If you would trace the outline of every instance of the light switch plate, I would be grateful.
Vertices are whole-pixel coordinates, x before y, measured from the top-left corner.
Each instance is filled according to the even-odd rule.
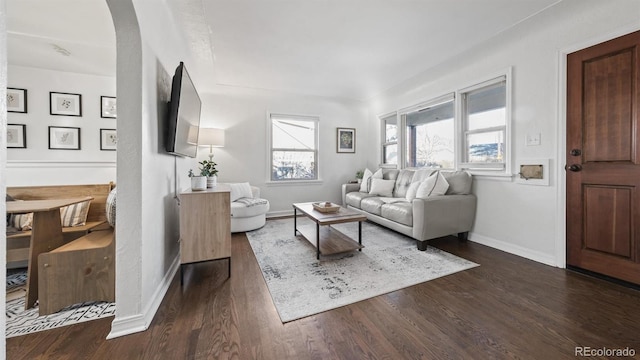
[[[526,137],[526,145],[529,146],[537,146],[541,144],[541,133],[528,133]]]

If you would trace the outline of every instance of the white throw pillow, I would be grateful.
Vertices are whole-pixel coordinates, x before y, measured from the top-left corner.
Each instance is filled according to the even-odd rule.
[[[364,173],[360,187],[360,192],[364,192],[368,193],[369,191],[369,180],[373,174],[367,167],[364,172]]]
[[[371,189],[369,193],[372,195],[378,195],[388,197],[392,197],[393,189],[395,184],[395,180],[387,180],[375,178],[372,178],[371,183]]]
[[[238,199],[243,198],[251,198],[253,197],[250,184],[247,182],[243,183],[233,183],[229,184],[231,189],[230,196],[230,201],[232,202]]]
[[[378,169],[374,174],[373,172],[372,178],[375,179],[383,179],[383,174],[382,169]]]
[[[406,195],[405,197],[409,202],[413,201],[416,197],[416,196],[418,189],[422,182],[421,181],[417,181],[410,184],[409,189],[408,187]]]
[[[423,181],[417,190],[416,197],[420,199],[425,199],[430,196],[444,195],[448,189],[449,185],[445,178],[439,173],[441,172],[436,172]]]

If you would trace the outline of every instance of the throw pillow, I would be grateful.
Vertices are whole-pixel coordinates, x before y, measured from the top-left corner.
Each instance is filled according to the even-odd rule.
[[[248,198],[252,198],[253,197],[250,184],[247,182],[243,183],[233,183],[229,184],[230,188],[231,188],[230,199],[231,202],[244,197]]]
[[[7,226],[11,226],[10,225],[11,214],[7,213],[6,216],[6,222]],[[16,200],[8,194],[6,194],[6,202],[12,201]]]
[[[381,168],[380,167],[371,177],[374,179],[383,179],[383,173]]]
[[[78,203],[74,204],[60,208],[61,218],[61,222],[63,227],[68,227],[81,226],[85,225],[90,205],[90,201],[85,201]]]
[[[27,213],[23,214],[12,214],[9,224],[13,227],[20,230],[24,231],[31,230],[32,228],[33,217],[33,213]]]
[[[430,196],[444,195],[448,189],[449,185],[445,179],[440,172],[436,172],[424,181],[421,184],[417,189],[416,198],[425,199]]]
[[[369,194],[383,196],[388,197],[392,197],[393,189],[395,184],[395,180],[387,180],[375,178],[372,178],[371,185],[371,189]]]
[[[421,181],[417,181],[410,184],[406,194],[406,199],[411,202],[412,201],[416,198],[416,196],[418,189],[422,182]]]
[[[369,181],[371,177],[374,174],[367,168],[366,168],[361,182],[360,189],[359,191],[368,193],[369,191]]]
[[[109,194],[106,201],[106,206],[105,213],[107,220],[111,227],[115,227],[116,223],[116,188],[114,188]]]

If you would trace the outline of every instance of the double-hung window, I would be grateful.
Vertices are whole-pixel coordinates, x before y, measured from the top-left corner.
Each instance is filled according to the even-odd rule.
[[[455,110],[453,94],[450,94],[402,115],[405,131],[405,168],[438,168],[453,169],[455,165],[455,144],[454,140],[455,132]]]
[[[386,116],[382,118],[382,131],[383,135],[382,152],[382,161],[384,165],[398,165],[398,133],[397,116],[394,112],[394,114]]]
[[[271,175],[270,177],[271,181],[306,180],[318,180],[318,125],[319,119],[315,117],[290,115],[270,114],[270,121]]]
[[[506,76],[500,77],[464,90],[461,93],[462,124],[463,130],[463,153],[461,167],[469,169],[488,170],[505,170],[507,162],[507,136],[508,113],[507,100],[507,87]]]

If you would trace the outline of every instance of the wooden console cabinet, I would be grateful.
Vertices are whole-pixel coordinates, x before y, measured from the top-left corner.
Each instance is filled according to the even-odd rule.
[[[188,191],[180,194],[180,243],[181,277],[182,283],[182,266],[187,264],[222,259],[228,259],[228,268],[230,277],[231,255],[230,204],[230,187],[220,183],[217,187],[199,191]]]

